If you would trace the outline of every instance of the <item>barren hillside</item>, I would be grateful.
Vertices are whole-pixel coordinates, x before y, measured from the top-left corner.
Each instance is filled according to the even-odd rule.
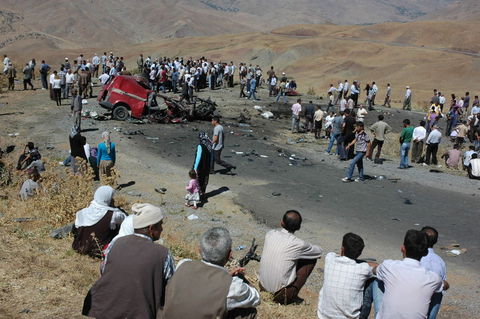
[[[61,48],[71,47],[73,42],[78,46],[98,46],[126,43],[137,43],[164,38],[173,38],[254,31],[268,31],[274,28],[294,24],[315,24],[328,22],[338,24],[368,24],[389,21],[411,21],[439,9],[448,7],[452,0],[356,0],[348,1],[326,0],[299,0],[295,1],[275,0],[199,0],[144,0],[140,1],[124,0],[78,0],[74,1],[62,0],[45,0],[40,2],[31,0],[0,0],[0,42],[11,43],[31,38],[35,34],[51,41],[50,45]]]

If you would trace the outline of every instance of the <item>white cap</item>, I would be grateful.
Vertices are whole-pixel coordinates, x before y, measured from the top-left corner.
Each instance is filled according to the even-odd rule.
[[[164,216],[162,211],[159,207],[146,203],[141,204],[135,204],[132,206],[132,210],[135,214],[133,217],[133,229],[139,229],[147,227],[151,225],[154,225],[158,223],[163,220]]]

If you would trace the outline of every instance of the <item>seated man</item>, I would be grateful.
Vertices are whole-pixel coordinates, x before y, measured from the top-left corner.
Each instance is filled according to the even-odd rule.
[[[312,245],[300,239],[294,235],[295,231],[299,230],[301,226],[302,218],[299,212],[294,210],[290,210],[285,213],[281,222],[282,229],[277,229],[271,230],[266,234],[264,246],[261,258],[259,274],[261,288],[274,294],[274,301],[283,304],[288,304],[300,301],[298,297],[299,292],[314,268],[317,261],[322,255],[322,248]]]
[[[19,158],[17,165],[17,170],[23,170],[25,169],[33,162],[41,159],[41,156],[38,150],[39,149],[35,147],[33,142],[28,142],[26,146],[25,147],[24,152]]]
[[[438,232],[435,228],[428,226],[424,226],[421,231],[425,233],[427,237],[428,247],[428,254],[421,259],[420,262],[421,266],[428,270],[433,272],[440,276],[445,282],[446,278],[446,265],[442,258],[435,253],[433,247],[437,243],[438,237]],[[440,307],[443,297],[443,291],[441,292],[435,292],[432,296],[428,312],[428,319],[435,319],[439,311]],[[446,290],[449,288],[446,284],[443,289]]]
[[[426,269],[420,264],[421,258],[427,255],[428,242],[425,233],[417,230],[407,230],[401,250],[404,260],[384,260],[374,271],[378,279],[384,282],[385,291],[379,313],[377,315],[376,319],[415,319],[426,318],[429,308],[430,301],[434,292],[442,292],[444,285],[448,288],[448,283],[440,278],[437,274]]]
[[[333,252],[328,253],[325,257],[324,278],[323,288],[320,290],[317,314],[319,319],[336,318],[359,318],[363,300],[364,287],[367,280],[373,277],[372,267],[377,267],[376,263],[357,262],[357,259],[362,253],[364,246],[363,239],[358,235],[351,233],[346,233],[343,238],[341,250],[339,255]]]
[[[155,319],[162,308],[164,303],[164,293],[166,284],[174,272],[174,262],[167,248],[155,243],[160,237],[162,230],[164,216],[160,208],[152,205],[144,206],[141,214],[133,216],[132,222],[135,233],[130,235],[119,238],[109,252],[102,276],[92,287],[85,299],[82,314],[86,316],[98,318],[136,318]]]
[[[28,198],[33,196],[39,193],[40,189],[40,175],[36,168],[33,167],[27,171],[29,178],[22,185],[19,195],[20,196],[22,200],[27,200]]]
[[[453,145],[453,149],[449,150],[442,155],[442,159],[443,157],[445,159],[445,163],[448,168],[457,169],[459,169],[460,166],[462,161],[462,155],[458,144]]]
[[[475,154],[472,154],[469,166],[467,168],[468,175],[470,179],[479,179],[480,181],[480,157],[479,159],[477,153],[473,153]]]
[[[205,232],[200,239],[200,246],[202,261],[195,261],[187,259],[180,261],[174,275],[167,285],[165,304],[163,315],[158,318],[172,319],[219,318],[256,318],[256,307],[260,302],[260,297],[258,291],[236,276],[245,270],[237,267],[229,272],[223,267],[231,257],[232,240],[227,229],[220,227],[214,227]]]

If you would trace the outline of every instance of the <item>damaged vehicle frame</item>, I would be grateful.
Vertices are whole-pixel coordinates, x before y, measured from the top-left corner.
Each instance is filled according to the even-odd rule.
[[[186,105],[180,101],[169,97],[165,95],[159,95],[155,91],[150,89],[148,82],[144,77],[121,75],[110,78],[102,88],[98,96],[98,101],[101,107],[111,111],[113,119],[123,121],[131,117],[138,119],[148,117],[156,122],[167,123],[176,123],[181,122],[187,119],[210,119],[216,108],[216,104],[209,100],[205,100],[197,98],[191,107]],[[162,97],[164,102],[161,106],[157,102],[157,97]]]

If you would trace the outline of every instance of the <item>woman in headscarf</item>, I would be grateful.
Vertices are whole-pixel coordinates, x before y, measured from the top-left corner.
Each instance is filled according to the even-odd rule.
[[[99,172],[101,176],[105,175],[110,178],[111,174],[111,171],[115,164],[116,158],[115,143],[111,142],[110,137],[110,132],[106,131],[102,133],[103,143],[98,144],[97,153],[97,165],[99,168]]]
[[[196,154],[194,163],[193,168],[196,172],[198,181],[200,185],[201,195],[201,199],[203,199],[205,194],[209,179],[210,168],[211,164],[212,143],[211,141],[205,132],[199,132],[199,143],[196,150]]]
[[[101,186],[96,191],[93,200],[88,207],[83,209],[76,213],[75,225],[73,230],[74,238],[72,248],[81,254],[88,255],[92,257],[101,257],[102,251],[119,232],[120,224],[124,221],[126,214],[119,209],[114,207],[114,200],[113,198],[115,191],[111,186]]]

